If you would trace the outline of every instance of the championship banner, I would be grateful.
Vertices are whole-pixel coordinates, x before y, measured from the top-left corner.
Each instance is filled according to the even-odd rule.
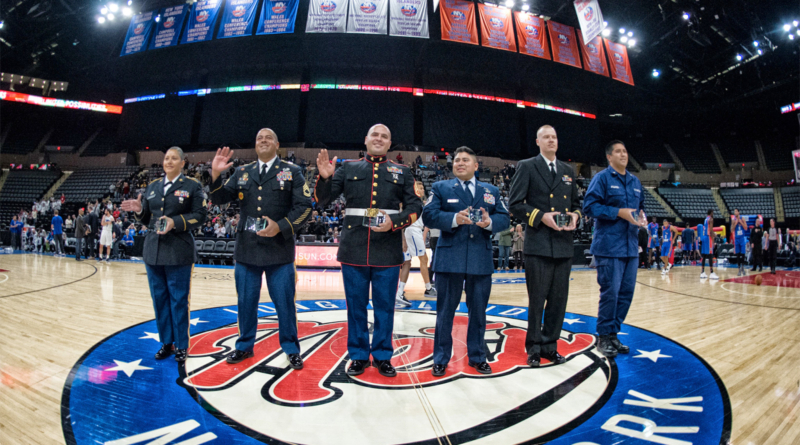
[[[213,30],[221,4],[221,0],[198,0],[193,6],[186,28],[183,33],[182,44],[205,41],[211,39]]]
[[[546,35],[546,26],[544,20],[532,14],[518,11],[514,11],[514,15],[517,31],[517,39],[519,43],[519,52],[525,54],[549,60],[551,60],[548,41]]]
[[[347,28],[348,33],[382,34],[386,35],[388,31],[388,0],[350,0]]]
[[[139,52],[145,49],[149,39],[152,34],[154,27],[154,15],[155,11],[150,11],[135,15],[131,20],[122,48],[120,56],[132,54]]]
[[[575,0],[574,5],[578,18],[583,37],[583,43],[586,45],[601,33],[604,27],[604,20],[599,5],[598,0]]]
[[[272,34],[293,33],[298,9],[299,0],[264,0],[264,3],[256,35]]]
[[[390,18],[389,35],[394,36],[429,38],[429,32],[427,8],[427,0],[389,0],[390,6]]]
[[[583,68],[579,57],[579,52],[575,36],[575,32],[573,27],[551,21],[547,21],[552,50],[553,60],[557,62],[573,66],[579,68]]]
[[[598,36],[590,40],[588,44],[581,43],[580,47],[584,65],[584,69],[606,77],[609,77],[608,69],[606,63],[605,50],[603,46],[603,37]]]
[[[188,4],[180,4],[182,5],[162,9],[160,14],[161,18],[156,27],[155,35],[150,44],[149,49],[154,49],[172,46],[176,45],[180,36],[180,32],[189,9]]]
[[[609,59],[611,77],[616,80],[626,83],[630,85],[634,85],[629,61],[627,53],[627,49],[625,45],[612,42],[607,39],[604,39],[608,53]]]
[[[251,35],[253,22],[256,16],[256,8],[259,0],[226,0],[226,4],[217,36],[218,39]]]
[[[475,7],[474,3],[460,0],[442,0],[440,10],[442,40],[446,40],[451,41],[478,45],[478,37],[475,25]]]
[[[510,9],[502,7],[480,3],[478,4],[482,36],[481,46],[516,52],[517,48],[512,23],[512,13]]]
[[[346,29],[346,25],[348,6],[348,0],[311,0],[307,20],[306,33],[343,33]]]

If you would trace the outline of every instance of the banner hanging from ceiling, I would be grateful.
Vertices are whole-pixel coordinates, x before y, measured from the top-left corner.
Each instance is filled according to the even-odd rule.
[[[213,31],[221,4],[221,0],[198,0],[193,6],[188,22],[181,41],[182,44],[211,40]]]
[[[130,55],[146,49],[148,41],[154,30],[154,23],[155,11],[148,11],[133,16],[130,23],[122,48],[120,56]]]
[[[155,34],[150,44],[149,49],[155,49],[177,45],[181,29],[190,7],[186,4],[182,4],[177,6],[162,9],[160,13],[160,19],[156,26]]]
[[[551,21],[547,21],[553,60],[557,62],[573,66],[578,68],[582,68],[577,44],[575,31],[573,27]]]
[[[519,45],[519,52],[525,54],[549,60],[551,60],[550,52],[546,34],[546,25],[544,20],[532,14],[518,11],[514,11],[517,33],[517,38]]]
[[[485,47],[490,47],[515,52],[517,49],[512,22],[512,13],[510,9],[483,3],[478,3],[482,37],[481,45]]]
[[[479,45],[477,31],[475,24],[475,5],[472,1],[452,0],[443,0],[440,5],[441,30],[442,40],[444,40]]]
[[[295,25],[299,0],[264,0],[263,8],[260,17],[258,28],[256,34],[259,35],[272,34],[293,33]]]
[[[415,37],[422,38],[429,38],[429,32],[427,8],[427,0],[389,0],[390,8],[390,21],[389,32],[391,36]]]
[[[599,5],[598,0],[575,0],[574,5],[582,33],[583,39],[583,43],[586,45],[601,33],[604,27],[604,20]]]
[[[388,0],[350,0],[347,28],[347,33],[381,34],[386,35],[388,31]]]
[[[603,37],[597,36],[586,44],[581,43],[580,47],[584,65],[584,69],[609,78],[609,74],[606,62],[605,50],[603,44]]]
[[[348,0],[310,0],[306,29],[306,33],[344,33],[346,30],[346,26],[348,7]]]
[[[611,77],[616,80],[626,83],[630,85],[634,85],[633,79],[626,46],[625,45],[612,42],[607,39],[603,39],[605,42],[609,60]]]
[[[258,0],[226,0],[226,4],[223,12],[217,37],[218,39],[244,36],[248,36],[252,34],[253,23],[255,19]]]

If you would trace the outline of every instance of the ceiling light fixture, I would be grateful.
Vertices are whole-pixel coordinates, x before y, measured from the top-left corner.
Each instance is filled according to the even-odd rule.
[[[628,37],[623,35],[620,39],[620,42],[623,43],[627,43],[628,39]]]

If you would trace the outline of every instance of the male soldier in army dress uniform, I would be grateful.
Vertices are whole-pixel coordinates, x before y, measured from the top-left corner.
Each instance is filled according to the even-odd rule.
[[[280,345],[288,357],[289,367],[302,370],[303,365],[297,333],[295,298],[296,273],[295,266],[295,233],[311,213],[311,194],[299,166],[282,160],[277,155],[279,144],[277,135],[269,127],[258,131],[255,144],[258,161],[235,169],[234,173],[223,185],[219,174],[233,166],[230,160],[233,153],[227,146],[219,149],[212,163],[210,198],[217,205],[239,199],[240,213],[234,257],[235,261],[235,277],[238,299],[239,337],[234,351],[227,359],[228,363],[235,364],[252,357],[258,323],[258,305],[261,289],[262,275],[266,275],[267,287],[278,316]]]
[[[405,260],[402,245],[402,229],[416,221],[422,210],[422,199],[416,195],[412,173],[408,167],[388,161],[386,155],[391,146],[391,132],[385,125],[375,124],[369,131],[365,139],[367,154],[363,159],[343,162],[339,169],[335,169],[336,156],[331,163],[326,149],[321,150],[317,160],[319,175],[315,190],[318,206],[322,208],[343,193],[347,204],[340,237],[338,260],[341,264],[347,304],[348,324],[348,352],[352,362],[346,371],[350,375],[360,375],[369,365],[370,353],[380,374],[389,377],[395,377],[396,371],[390,362],[393,354],[392,338],[395,295],[398,283],[400,267]],[[371,347],[369,341],[367,311],[370,295],[370,283],[372,283],[372,299],[375,320]]]

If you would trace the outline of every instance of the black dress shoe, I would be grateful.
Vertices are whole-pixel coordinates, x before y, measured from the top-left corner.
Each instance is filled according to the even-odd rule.
[[[467,363],[471,367],[475,368],[479,373],[484,374],[491,374],[492,370],[489,364],[485,362],[476,363],[471,361]]]
[[[365,360],[353,360],[347,370],[346,373],[351,376],[356,376],[362,374],[369,365],[369,361]]]
[[[598,342],[597,349],[600,353],[606,357],[611,358],[616,357],[618,351],[614,346],[611,340],[611,335],[604,335],[600,337]]]
[[[373,366],[375,366],[380,374],[386,377],[395,377],[397,374],[395,368],[391,365],[390,360],[373,360]]]
[[[289,354],[288,356],[288,360],[291,368],[297,370],[303,369],[303,360],[299,354]]]
[[[254,356],[253,351],[247,352],[241,351],[237,349],[231,355],[227,357],[226,361],[230,364],[236,364],[246,359]]]
[[[158,352],[154,356],[156,360],[162,360],[172,355],[173,351],[173,345],[166,345],[164,344]]]
[[[527,359],[527,364],[532,367],[536,368],[540,367],[540,364],[541,358],[539,353],[536,353],[529,355]]]
[[[185,349],[176,349],[175,352],[175,361],[180,362],[184,362],[187,358],[187,350]]]
[[[621,343],[619,339],[617,338],[617,334],[611,334],[611,342],[613,346],[614,346],[618,353],[623,354],[627,354],[630,352],[630,348],[627,346]]]
[[[546,352],[541,353],[541,357],[546,359],[550,361],[554,365],[559,365],[565,363],[567,360],[556,351]]]
[[[446,371],[447,365],[439,364],[435,364],[432,369],[432,375],[435,377],[440,377],[445,375]]]

